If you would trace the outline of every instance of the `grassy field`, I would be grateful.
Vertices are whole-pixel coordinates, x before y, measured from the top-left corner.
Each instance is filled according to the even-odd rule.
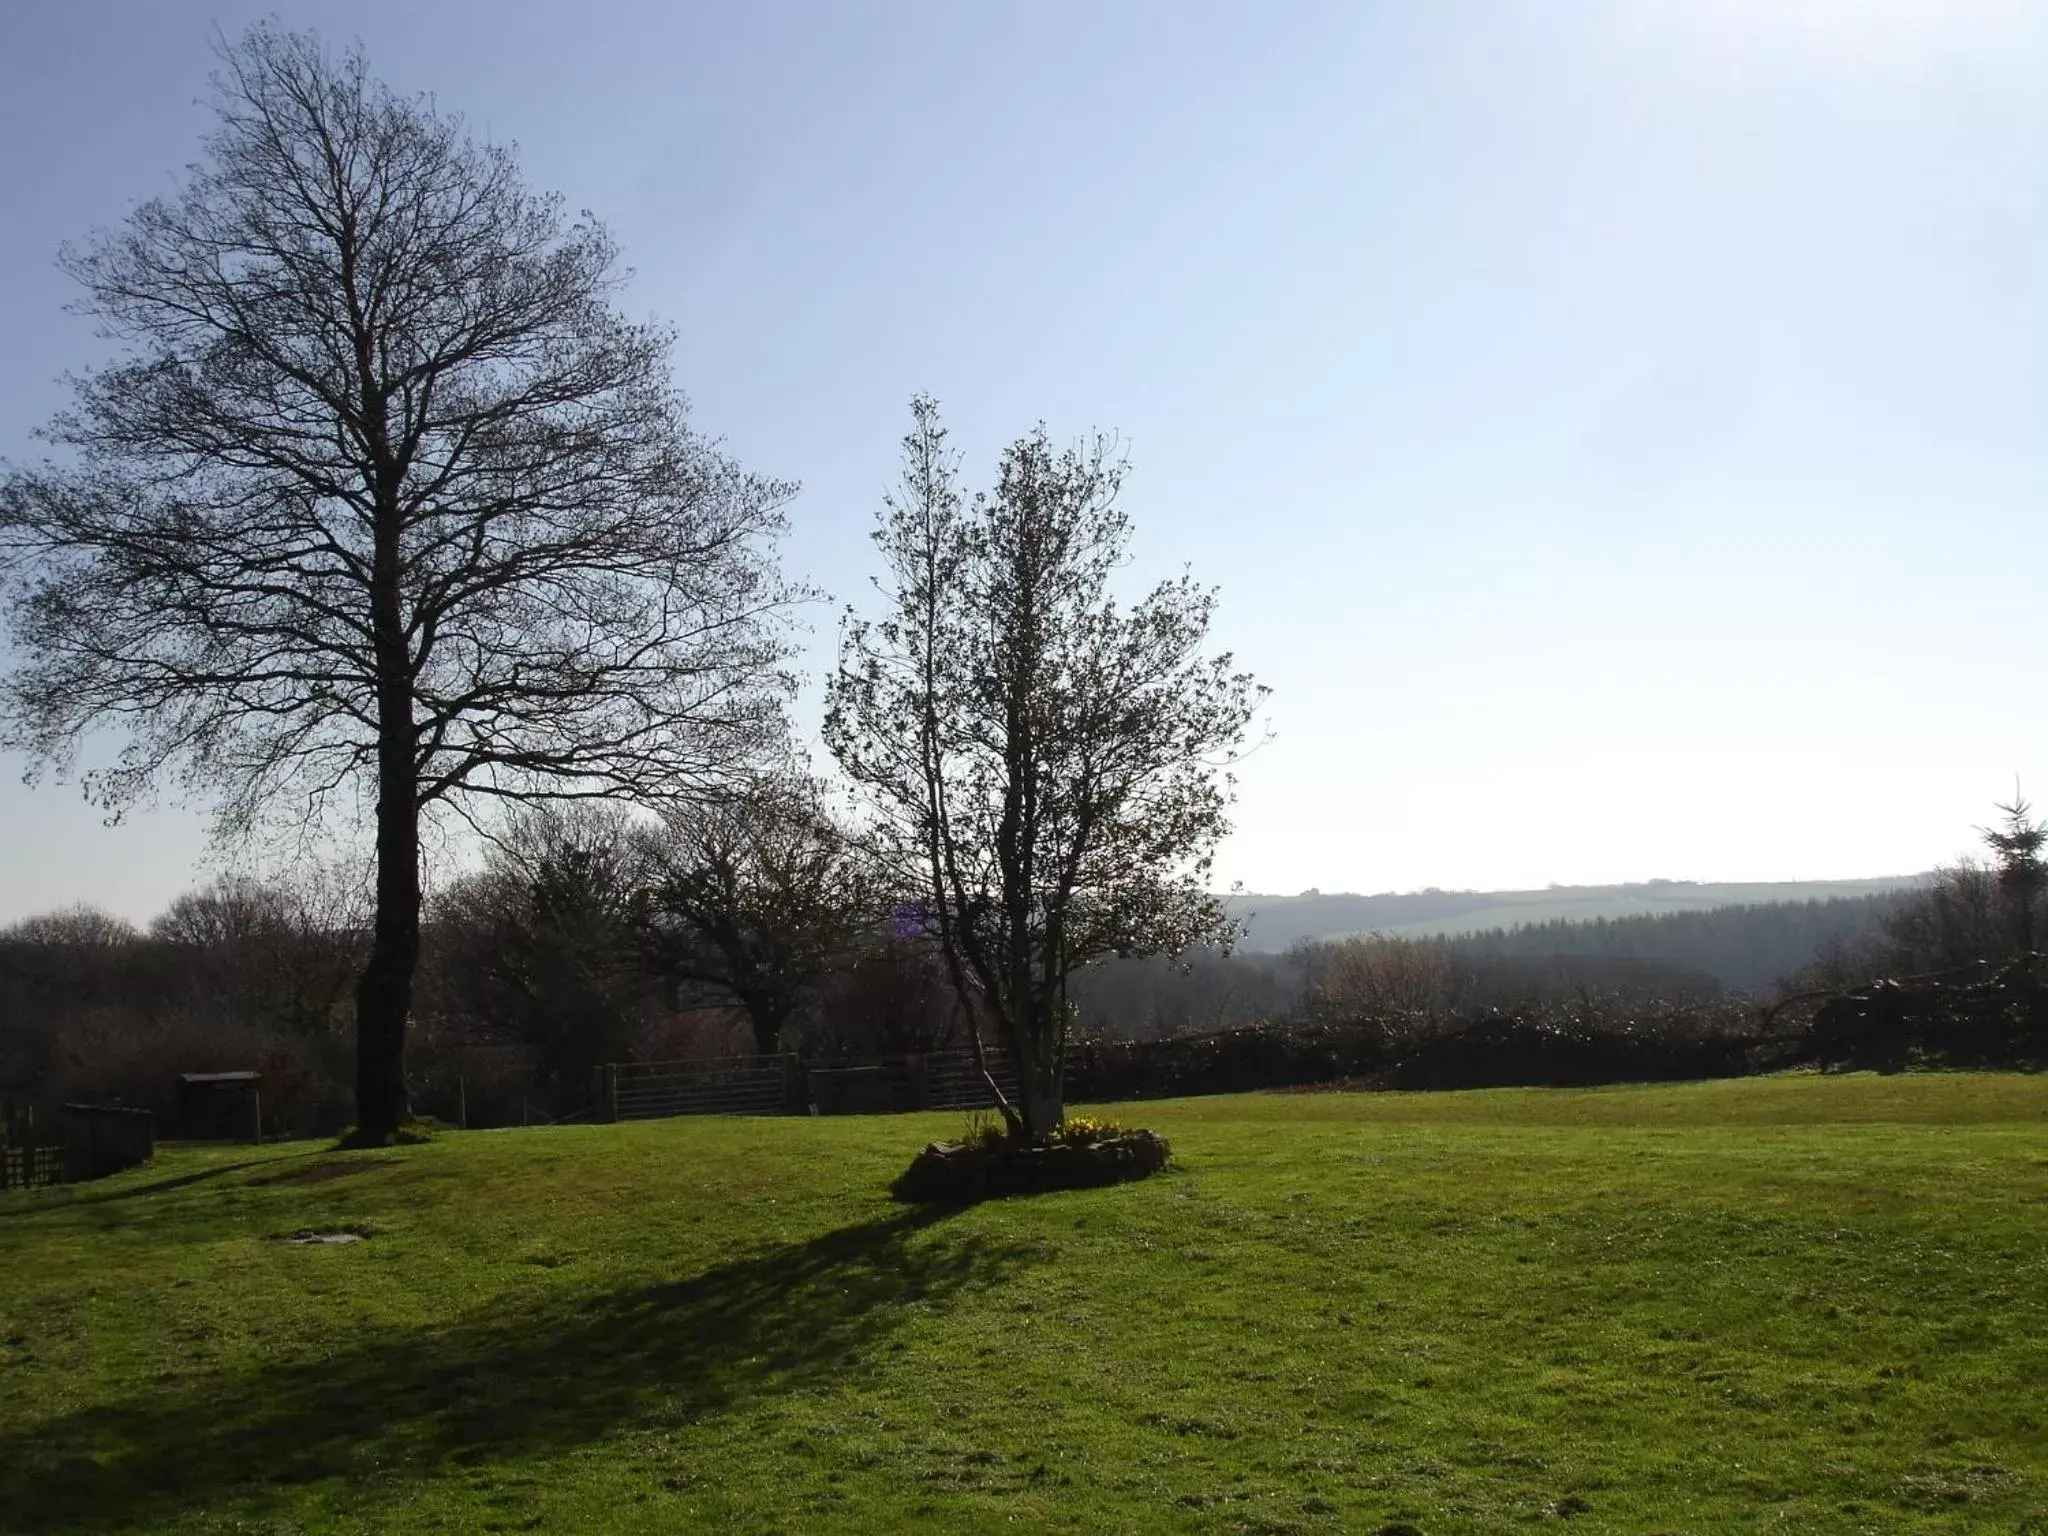
[[[0,1529],[560,1531],[984,1529],[1483,1532],[1571,1521],[1574,1531],[2048,1531],[2048,1079],[1960,1076],[1765,1079],[1672,1088],[1425,1095],[1265,1095],[1123,1107],[1173,1138],[1180,1166],[1149,1183],[932,1213],[892,1207],[881,1189],[923,1139],[959,1130],[961,1117],[698,1121],[458,1135],[383,1154],[311,1146],[167,1151],[151,1166],[97,1185],[0,1197]],[[353,1245],[281,1242],[307,1228],[368,1234]]]

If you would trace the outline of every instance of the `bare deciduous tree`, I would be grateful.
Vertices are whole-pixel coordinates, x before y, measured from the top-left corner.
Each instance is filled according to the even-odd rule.
[[[180,894],[150,925],[150,936],[176,953],[175,966],[193,1003],[234,1024],[276,1029],[289,1036],[326,1035],[338,1029],[352,981],[360,969],[368,918],[357,890],[329,869],[301,868],[294,880],[261,881],[243,876],[223,876],[205,888]]]
[[[403,1041],[419,947],[422,818],[495,799],[632,797],[658,805],[717,790],[781,728],[784,590],[768,555],[790,487],[751,476],[690,431],[668,376],[669,333],[624,319],[613,305],[624,274],[605,228],[524,187],[511,151],[478,142],[426,100],[399,98],[370,79],[359,53],[333,57],[311,38],[261,26],[222,51],[217,126],[179,193],[138,206],[122,228],[64,253],[86,312],[127,349],[121,361],[76,380],[74,405],[45,430],[68,461],[12,471],[0,489],[0,563],[18,662],[0,702],[0,739],[60,775],[76,770],[83,739],[110,726],[126,739],[114,765],[81,775],[89,793],[115,813],[168,777],[217,806],[219,834],[232,840],[270,818],[317,822],[344,788],[374,801],[376,869],[373,939],[357,992],[358,1126],[365,1141],[388,1138],[407,1112]]]
[[[1003,1107],[1015,1133],[1037,1139],[1059,1123],[1069,1019],[1066,979],[1104,956],[1180,952],[1233,934],[1221,900],[1206,889],[1214,848],[1227,828],[1233,762],[1264,691],[1227,656],[1203,656],[1216,595],[1183,576],[1126,608],[1111,594],[1111,575],[1125,560],[1131,525],[1116,503],[1125,467],[1102,438],[1060,453],[1042,428],[1007,449],[994,493],[966,499],[933,401],[914,401],[902,490],[885,505],[875,537],[885,560],[886,617],[847,618],[825,735],[842,769],[865,795],[888,872],[903,888],[920,890],[955,983],[1011,1052],[1023,1102]]]
[[[654,981],[642,965],[632,915],[635,896],[649,878],[646,838],[619,807],[580,805],[534,807],[509,820],[484,867],[437,891],[428,908],[427,945],[422,974],[422,1016],[444,1045],[517,1045],[530,1054],[538,1086],[558,1105],[573,1102],[587,1090],[592,1066],[629,1057],[658,996]]]
[[[954,1047],[962,1026],[962,1005],[947,977],[945,962],[928,937],[919,932],[895,934],[861,949],[828,978],[819,1027],[820,1042],[825,1050],[848,1055],[901,1056],[945,1051]]]
[[[854,959],[877,927],[877,905],[857,851],[808,785],[767,782],[721,805],[700,808],[673,822],[661,852],[659,877],[641,894],[640,921],[651,961],[663,974],[736,1002],[748,1015],[759,1053],[782,1050],[787,1026],[815,998],[835,965]]]

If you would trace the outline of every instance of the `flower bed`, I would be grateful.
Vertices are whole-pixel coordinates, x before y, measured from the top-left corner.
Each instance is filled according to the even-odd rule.
[[[986,1136],[927,1145],[891,1189],[898,1200],[921,1203],[962,1202],[993,1196],[1101,1186],[1145,1177],[1166,1167],[1172,1154],[1166,1140],[1150,1130],[1103,1127],[1099,1133],[1076,1134],[1065,1126],[1048,1143],[1023,1147],[1002,1136]]]

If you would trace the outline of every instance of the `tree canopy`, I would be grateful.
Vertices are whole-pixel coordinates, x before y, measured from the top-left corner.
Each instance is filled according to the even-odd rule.
[[[1182,575],[1127,605],[1114,593],[1113,576],[1127,557],[1132,524],[1117,504],[1125,467],[1106,438],[1056,450],[1043,426],[1005,451],[994,491],[967,498],[933,400],[915,400],[901,490],[885,504],[874,536],[884,561],[882,618],[848,615],[829,696],[826,741],[867,804],[879,856],[899,889],[921,892],[927,920],[948,958],[955,984],[1013,1055],[1024,1102],[1006,1107],[1019,1132],[1034,1138],[1057,1125],[1070,1016],[1065,985],[1072,972],[1106,956],[1169,953],[1228,937],[1233,927],[1207,882],[1216,845],[1227,829],[1234,761],[1264,691],[1226,655],[1204,655],[1216,594]]]
[[[421,819],[510,800],[625,797],[668,805],[722,790],[779,737],[787,639],[777,620],[792,598],[771,558],[791,486],[749,474],[690,429],[669,373],[670,332],[617,312],[625,272],[604,225],[524,186],[512,151],[473,139],[459,119],[375,83],[360,52],[332,55],[315,38],[261,25],[222,52],[214,130],[181,187],[62,256],[87,312],[124,349],[118,361],[77,378],[73,403],[44,432],[62,457],[9,470],[0,486],[0,579],[17,662],[0,695],[0,739],[60,775],[80,770],[82,745],[111,726],[119,755],[80,774],[90,794],[114,814],[168,782],[213,804],[223,838],[373,807],[377,850],[374,939],[358,993],[359,1125],[368,1140],[389,1135],[405,1112],[403,1033],[419,944]]]

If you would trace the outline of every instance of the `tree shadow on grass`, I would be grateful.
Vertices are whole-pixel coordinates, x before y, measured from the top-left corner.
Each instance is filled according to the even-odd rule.
[[[0,1219],[61,1216],[64,1212],[116,1202],[162,1194],[218,1179],[253,1168],[274,1165],[282,1161],[315,1155],[311,1152],[286,1154],[283,1158],[252,1158],[213,1166],[148,1182],[77,1193],[78,1185],[48,1186],[64,1192],[69,1197],[22,1204],[0,1211]]]
[[[115,1405],[90,1407],[0,1438],[0,1530],[55,1532],[114,1523],[151,1521],[230,1500],[245,1514],[291,1501],[294,1487],[340,1478],[366,1503],[404,1496],[409,1485],[465,1464],[565,1450],[644,1425],[677,1424],[850,1373],[920,1305],[929,1309],[995,1284],[1036,1255],[1033,1247],[930,1232],[948,1213],[926,1208],[851,1227],[718,1266],[676,1283],[597,1295],[564,1293],[526,1311],[499,1311],[440,1330],[385,1333],[319,1362],[191,1378]]]

